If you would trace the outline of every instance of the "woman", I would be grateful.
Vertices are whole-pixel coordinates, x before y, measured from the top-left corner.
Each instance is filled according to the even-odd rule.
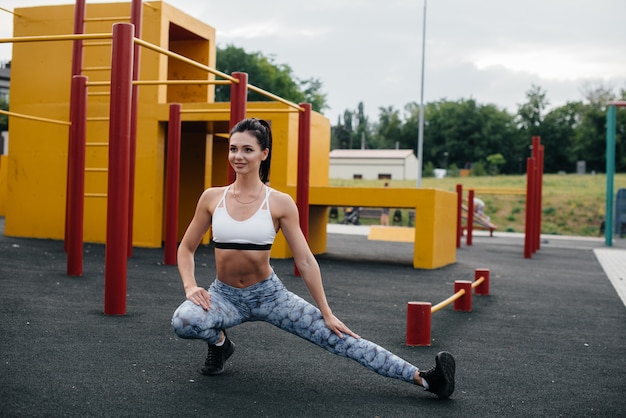
[[[225,361],[233,354],[235,346],[226,335],[226,329],[247,321],[265,321],[310,341],[335,354],[354,359],[366,367],[384,376],[400,379],[417,384],[441,398],[448,398],[454,390],[455,361],[450,353],[442,352],[436,356],[436,366],[422,373],[414,366],[375,344],[361,338],[334,315],[326,299],[319,267],[300,228],[298,210],[292,198],[267,186],[271,156],[272,136],[268,122],[255,119],[245,119],[232,128],[229,143],[229,161],[236,174],[236,180],[230,186],[209,188],[201,195],[193,218],[180,244],[178,251],[178,266],[187,300],[180,305],[173,315],[172,326],[177,335],[182,338],[202,339],[208,343],[208,355],[201,372],[206,375],[217,375],[223,373]],[[287,290],[270,266],[270,249],[278,229],[282,230],[293,255],[295,263],[317,307]],[[204,235],[211,226],[215,248],[216,278],[208,290],[198,286],[194,273],[194,254]]]

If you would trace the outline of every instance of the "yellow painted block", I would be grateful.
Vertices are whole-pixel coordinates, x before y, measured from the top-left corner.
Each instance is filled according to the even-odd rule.
[[[326,208],[330,206],[351,206],[405,208],[414,208],[416,214],[412,240],[404,236],[405,242],[414,242],[414,255],[413,264],[414,268],[432,269],[439,268],[456,262],[456,194],[438,189],[386,188],[312,187],[310,189],[309,199],[311,205]],[[317,223],[322,223],[325,228],[327,221],[327,217],[316,219],[310,219],[317,224],[310,227],[310,242],[315,243],[315,248],[311,247],[315,254],[327,251],[320,233],[322,226]],[[379,230],[372,233],[378,234]]]
[[[370,227],[370,232],[368,236],[368,240],[390,241],[395,242],[403,242],[410,243],[414,242],[415,236],[415,228],[410,227],[376,226]]]

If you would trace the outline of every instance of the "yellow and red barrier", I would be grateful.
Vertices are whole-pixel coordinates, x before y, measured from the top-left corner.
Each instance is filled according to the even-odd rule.
[[[472,289],[476,295],[489,296],[490,269],[476,269],[473,282],[465,280],[459,280],[454,282],[454,294],[448,298],[434,306],[429,302],[408,302],[407,309],[406,345],[411,346],[430,346],[431,338],[431,330],[432,314],[440,310],[453,303],[455,311],[466,312],[471,312],[472,308]]]

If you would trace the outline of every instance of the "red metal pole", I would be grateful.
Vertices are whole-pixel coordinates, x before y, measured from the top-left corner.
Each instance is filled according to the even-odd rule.
[[[537,195],[537,236],[540,237],[541,235],[541,225],[543,198],[543,167],[545,148],[542,144],[539,148],[539,159],[540,159],[538,168],[539,170],[538,177],[539,175],[539,180],[537,186],[538,190]],[[539,245],[537,245],[537,249],[540,249]]]
[[[473,239],[473,226],[474,204],[474,190],[470,188],[468,195],[468,202],[467,225],[467,230],[466,245],[471,246]]]
[[[84,188],[86,129],[87,77],[75,74],[72,79],[70,107],[70,154],[72,158],[68,160],[68,177],[69,181],[67,191],[68,203],[66,211],[66,217],[70,222],[66,224],[67,275],[72,276],[83,276],[83,235],[84,213]]]
[[[138,95],[138,86],[134,84],[132,86],[131,113],[130,144],[129,188],[129,203],[128,214],[129,218],[128,235],[128,242],[127,253],[128,257],[132,257],[133,245],[134,201],[136,150]],[[132,0],[131,7],[131,22],[134,26],[134,38],[141,38],[142,11],[143,7],[142,0]],[[135,81],[139,79],[140,45],[133,43],[133,61],[132,80]]]
[[[536,209],[535,211],[536,239],[536,243],[535,250],[539,250],[541,246],[540,245],[541,226],[542,212],[542,192],[543,172],[544,150],[544,146],[538,143],[538,150],[536,160],[536,170],[535,193],[535,205]]]
[[[298,150],[297,187],[297,204],[300,215],[300,225],[304,235],[308,240],[309,232],[309,211],[310,155],[311,112],[312,108],[310,103],[301,103],[298,105],[305,110],[299,113]]]
[[[489,295],[490,277],[490,269],[475,269],[475,273],[474,282],[475,282],[481,278],[484,278],[483,282],[479,285],[474,288],[475,294],[478,295],[485,295],[483,296]]]
[[[233,72],[232,77],[237,79],[240,83],[230,83],[230,129],[232,129],[237,123],[246,118],[247,98],[247,94],[248,74],[241,72]],[[228,164],[228,184],[232,183],[235,179],[235,173],[231,166]]]
[[[454,301],[454,311],[471,312],[472,308],[472,281],[458,280],[454,282],[454,292],[455,294],[461,290],[464,290],[464,294],[458,299]]]
[[[86,10],[85,0],[76,0],[74,14],[74,34],[84,34]],[[79,75],[82,73],[83,56],[83,40],[74,40],[73,43],[72,68],[72,76]]]
[[[533,251],[533,233],[534,229],[533,212],[533,201],[534,165],[534,158],[527,158],[527,179],[526,202],[526,215],[525,226],[524,249],[524,258],[531,258]]]
[[[533,188],[533,227],[534,225],[533,234],[533,248],[532,246],[533,253],[537,251],[539,247],[540,236],[539,221],[539,210],[540,210],[538,198],[540,177],[539,179],[540,151],[540,136],[532,136],[532,156],[535,163],[534,167]]]
[[[113,26],[109,138],[109,157],[106,240],[105,259],[105,283],[104,310],[105,314],[122,315],[126,313],[126,287],[127,265],[128,227],[130,147],[130,137],[132,90],[133,40],[133,24],[118,23]]]
[[[309,186],[310,164],[310,143],[311,121],[311,104],[305,103],[301,103],[298,105],[304,109],[299,115],[298,143],[297,172],[296,203],[299,214],[300,226],[305,237],[308,241],[309,233]],[[300,275],[298,270],[294,263],[294,272],[296,276]]]
[[[456,244],[456,248],[461,248],[462,230],[462,209],[463,193],[463,189],[462,184],[456,184],[457,200],[457,231]]]
[[[431,346],[431,324],[432,320],[431,303],[427,302],[408,302],[407,309],[406,343],[407,346]]]
[[[177,259],[178,219],[180,164],[181,116],[181,104],[170,104],[168,132],[166,192],[166,207],[164,257],[164,263],[167,265],[176,265]]]
[[[74,181],[70,175],[70,162],[75,158],[72,154],[73,150],[71,143],[71,132],[70,135],[70,144],[68,144],[68,161],[66,185],[66,202],[65,225],[65,237],[64,248],[67,253],[68,250],[68,232],[70,228],[76,228],[76,225],[69,227],[72,220],[69,216],[70,197],[69,196],[70,184]],[[83,40],[74,40],[72,54],[72,76],[81,75],[82,71],[83,55]],[[74,15],[74,34],[84,34],[85,9],[85,0],[76,0]],[[71,91],[69,96],[73,98],[75,92]],[[72,105],[70,101],[70,119],[71,117],[71,107]]]

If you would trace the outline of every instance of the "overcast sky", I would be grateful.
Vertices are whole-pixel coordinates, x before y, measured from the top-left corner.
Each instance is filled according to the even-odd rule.
[[[559,106],[568,101],[584,100],[584,88],[602,86],[617,91],[626,87],[626,0],[432,0],[427,3],[424,101],[474,99],[481,104],[492,103],[513,113],[526,99],[525,94],[534,83],[545,90],[551,106]],[[298,79],[316,78],[322,81],[330,108],[325,113],[334,124],[346,109],[354,110],[363,101],[367,115],[377,120],[379,106],[403,109],[405,104],[420,101],[421,82],[422,32],[424,0],[321,0],[309,1],[275,0],[268,2],[256,0],[203,1],[169,0],[170,4],[216,28],[218,46],[232,44],[245,50],[273,57],[276,63],[289,65]],[[74,3],[66,0],[0,0],[0,7],[11,10],[17,7]],[[12,15],[0,10],[0,38],[12,37]],[[0,43],[0,60],[10,60],[10,45]],[[86,4],[107,2],[98,0],[88,0]]]

